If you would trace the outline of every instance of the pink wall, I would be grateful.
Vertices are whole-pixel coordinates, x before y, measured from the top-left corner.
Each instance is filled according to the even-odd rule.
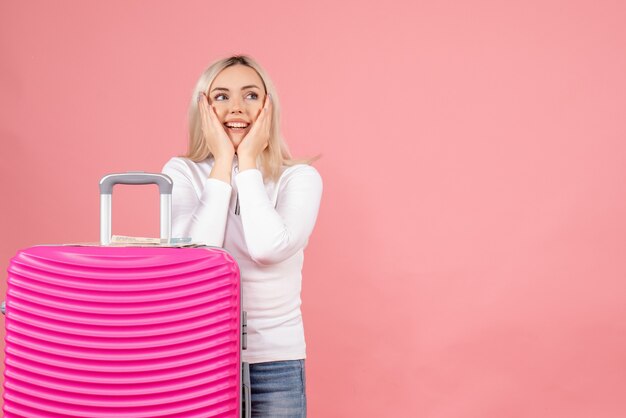
[[[376,5],[360,1],[268,2],[41,1],[0,2],[0,185],[4,193],[0,223],[0,266],[4,272],[15,250],[36,244],[98,240],[98,179],[105,173],[135,169],[158,171],[169,157],[184,152],[186,108],[195,79],[209,62],[228,53],[245,52],[257,58],[274,78],[282,102],[285,135],[297,155],[325,154],[316,165],[326,182],[319,221],[306,253],[303,299],[308,349],[308,391],[311,417],[425,417],[429,418],[622,417],[626,415],[626,77],[626,5],[617,1],[391,1]],[[133,196],[124,187],[116,194],[114,233],[157,235],[157,192],[144,190]]]

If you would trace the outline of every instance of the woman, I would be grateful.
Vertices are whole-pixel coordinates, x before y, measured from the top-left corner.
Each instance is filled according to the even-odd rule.
[[[174,180],[172,216],[172,232],[174,237],[191,237],[193,241],[226,248],[237,261],[240,268],[243,297],[243,309],[247,311],[248,347],[242,354],[243,360],[250,363],[252,417],[306,417],[305,346],[300,297],[303,260],[303,251],[316,222],[322,191],[322,179],[308,161],[294,161],[280,134],[278,98],[272,82],[260,66],[248,56],[235,56],[214,62],[206,69],[196,84],[189,112],[189,148],[186,156],[172,158],[162,170]]]

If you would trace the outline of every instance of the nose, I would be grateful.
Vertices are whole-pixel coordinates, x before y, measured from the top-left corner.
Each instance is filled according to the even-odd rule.
[[[243,112],[242,108],[243,109],[241,102],[242,101],[238,98],[234,98],[231,103],[231,106],[230,113],[241,113]]]

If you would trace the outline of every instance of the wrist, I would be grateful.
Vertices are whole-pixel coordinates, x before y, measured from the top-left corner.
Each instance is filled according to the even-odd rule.
[[[233,159],[228,160],[222,157],[218,159],[217,156],[210,173],[209,178],[214,178],[222,181],[228,184],[232,183],[231,182],[231,174]]]
[[[256,157],[253,156],[249,154],[243,153],[245,154],[238,154],[238,162],[239,170],[240,172],[247,169],[256,169]]]
[[[235,152],[234,150],[226,150],[228,151],[216,152],[218,153],[213,153],[213,156],[216,161],[227,161],[231,162],[233,159]]]

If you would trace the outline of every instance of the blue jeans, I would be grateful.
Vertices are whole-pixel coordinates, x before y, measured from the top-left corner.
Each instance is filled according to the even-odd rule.
[[[269,362],[250,364],[251,400],[251,413],[253,418],[272,418],[276,417],[293,418],[306,418],[306,395],[305,372],[305,360],[297,360]]]

